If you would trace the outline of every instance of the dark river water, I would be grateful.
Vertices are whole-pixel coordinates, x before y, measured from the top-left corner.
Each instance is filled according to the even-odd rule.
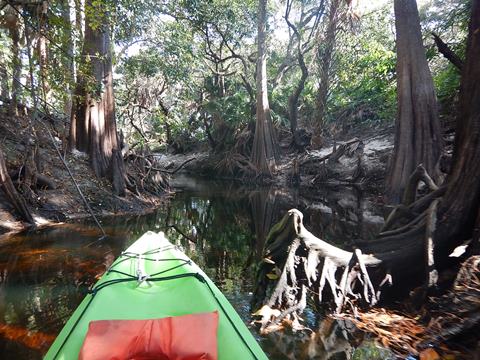
[[[0,244],[0,359],[40,359],[66,321],[85,295],[88,288],[95,282],[118,255],[147,230],[164,231],[171,241],[182,245],[190,257],[214,280],[247,323],[251,321],[249,304],[253,287],[253,265],[259,259],[267,231],[291,208],[295,207],[303,211],[305,225],[317,236],[345,248],[351,247],[357,238],[368,239],[378,232],[383,220],[380,209],[366,196],[360,192],[351,190],[339,192],[312,193],[270,188],[250,188],[237,183],[219,183],[180,176],[172,181],[177,192],[170,202],[152,214],[133,217],[120,217],[101,219],[109,238],[98,241],[99,231],[88,222],[58,226],[5,239]],[[330,318],[322,318],[309,311],[305,316],[310,327],[316,331],[310,334],[277,334],[261,337],[251,328],[270,359],[381,359],[389,357],[387,353],[364,341],[359,348],[359,340]]]

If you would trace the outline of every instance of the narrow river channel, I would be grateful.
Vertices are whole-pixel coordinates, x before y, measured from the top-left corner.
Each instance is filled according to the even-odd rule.
[[[279,220],[288,209],[296,207],[304,213],[306,226],[316,235],[339,246],[350,248],[358,238],[367,239],[373,236],[382,224],[381,209],[372,202],[371,198],[358,191],[344,189],[340,192],[310,193],[270,188],[251,188],[238,183],[215,182],[179,176],[172,182],[177,192],[170,202],[150,215],[101,219],[109,238],[98,241],[99,231],[88,222],[64,225],[11,237],[0,243],[0,359],[40,359],[91,286],[103,273],[118,255],[147,230],[164,231],[170,240],[182,246],[186,252],[217,284],[247,323],[251,321],[249,304],[253,287],[254,265],[259,259],[265,238],[271,226]],[[276,334],[264,338],[251,329],[271,359],[350,359],[354,354],[356,359],[386,358],[380,349],[368,345],[354,353],[360,340],[331,319],[317,316],[310,310],[306,315],[307,325],[316,331],[311,334]]]

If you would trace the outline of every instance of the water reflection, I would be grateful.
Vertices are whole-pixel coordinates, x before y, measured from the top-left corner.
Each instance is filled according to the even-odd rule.
[[[245,188],[231,183],[200,182],[189,178],[177,178],[175,185],[180,191],[171,202],[153,214],[135,217],[102,219],[109,238],[98,242],[99,233],[96,228],[87,224],[72,224],[20,235],[3,241],[0,245],[0,358],[31,359],[41,358],[60,329],[84,296],[89,286],[97,280],[120,253],[147,230],[165,231],[171,241],[182,246],[188,254],[222,289],[244,319],[249,322],[249,304],[253,278],[253,264],[258,261],[268,230],[289,208],[296,207],[305,213],[305,222],[318,236],[338,244],[352,245],[356,238],[366,238],[381,225],[374,206],[361,194],[349,192],[309,195],[272,188],[260,189]],[[329,325],[328,332],[325,321],[312,315],[309,323],[322,331],[306,336],[280,334],[260,339],[262,345],[272,358],[326,359],[341,350],[346,354],[351,350],[352,339],[339,336],[338,323]]]

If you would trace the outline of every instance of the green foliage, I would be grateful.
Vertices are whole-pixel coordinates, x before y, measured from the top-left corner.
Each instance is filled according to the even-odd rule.
[[[357,109],[367,109],[370,115],[366,117],[365,121],[390,121],[394,119],[396,106],[395,77],[396,58],[393,35],[387,31],[378,32],[379,28],[388,29],[391,19],[388,7],[384,8],[362,17],[359,31],[355,34],[345,32],[340,34],[336,51],[334,73],[331,92],[328,103],[329,115],[329,120],[334,121],[338,112],[348,108],[353,112]]]
[[[460,80],[460,71],[439,53],[430,34],[435,33],[463,60],[465,54],[468,23],[470,12],[470,2],[466,0],[454,0],[447,2],[436,0],[430,0],[420,9],[420,13],[427,51],[427,56],[432,74],[440,106],[440,115],[454,116],[455,110],[454,102],[459,90]]]
[[[254,0],[186,0],[174,1],[92,0],[86,2],[85,16],[96,30],[110,30],[112,41],[117,119],[130,144],[156,142],[165,148],[175,141],[208,142],[210,135],[227,149],[235,144],[235,135],[254,119],[255,87],[257,12],[258,1]],[[396,110],[395,45],[392,7],[390,3],[363,16],[355,27],[345,20],[337,33],[329,82],[326,120],[334,126],[348,118],[356,123],[368,124],[394,120]],[[50,89],[49,101],[57,109],[65,109],[76,83],[72,72],[73,61],[77,75],[85,80],[83,86],[89,86],[92,71],[88,58],[83,58],[81,33],[75,27],[75,16],[69,20],[65,13],[75,13],[66,7],[68,2],[56,0],[48,2],[47,20],[43,29],[48,37],[48,68],[46,79]],[[450,110],[458,92],[460,74],[435,48],[430,32],[436,32],[460,57],[464,56],[469,12],[469,0],[453,0],[446,3],[440,0],[430,0],[423,3],[420,13],[429,63],[442,109]],[[270,1],[268,10],[267,71],[271,112],[276,126],[289,127],[288,114],[289,99],[297,87],[301,74],[296,55],[296,40],[283,18],[286,4],[282,1]],[[299,126],[311,126],[315,112],[319,81],[318,66],[325,37],[329,2],[304,55],[309,75],[299,99]],[[313,22],[301,24],[299,19],[320,4],[316,1],[297,0],[292,3],[291,22],[299,26],[301,38],[305,42]],[[11,57],[11,41],[8,30],[4,27],[0,29],[0,62],[10,74],[14,63]],[[32,5],[24,9],[30,23],[36,29],[40,26],[39,9]],[[32,49],[35,84],[41,85],[38,50]],[[21,34],[22,57],[25,63],[25,40]],[[24,62],[22,77],[28,79],[27,69]],[[21,101],[29,103],[29,95],[26,91]],[[93,90],[98,93],[103,90],[98,87]],[[286,63],[286,72],[280,72]]]
[[[437,93],[437,97],[440,103],[447,106],[453,102],[454,97],[458,94],[460,82],[460,73],[458,69],[451,64],[446,64],[446,66],[435,74],[434,78],[434,82]]]

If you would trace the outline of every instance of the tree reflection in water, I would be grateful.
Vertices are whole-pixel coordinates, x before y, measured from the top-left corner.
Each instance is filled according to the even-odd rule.
[[[164,231],[172,242],[183,247],[186,252],[220,287],[246,322],[250,321],[249,304],[255,264],[259,259],[267,231],[289,208],[296,207],[306,213],[306,222],[319,236],[337,243],[353,243],[355,238],[381,225],[372,220],[374,208],[356,193],[319,195],[314,199],[307,199],[300,194],[277,189],[251,189],[232,184],[203,183],[184,178],[184,182],[176,185],[184,190],[162,208],[150,215],[109,218],[102,219],[109,238],[98,242],[98,230],[88,224],[71,224],[23,234],[2,240],[0,247],[0,358],[31,359],[41,358],[66,321],[85,295],[89,287],[97,280],[120,253],[147,230]],[[338,337],[338,330],[327,332],[323,322],[312,317],[310,326],[322,330],[314,335],[301,337],[277,334],[259,340],[271,357],[304,359],[313,358],[328,359],[327,354],[333,354],[332,343],[338,349],[351,347],[351,339]]]

